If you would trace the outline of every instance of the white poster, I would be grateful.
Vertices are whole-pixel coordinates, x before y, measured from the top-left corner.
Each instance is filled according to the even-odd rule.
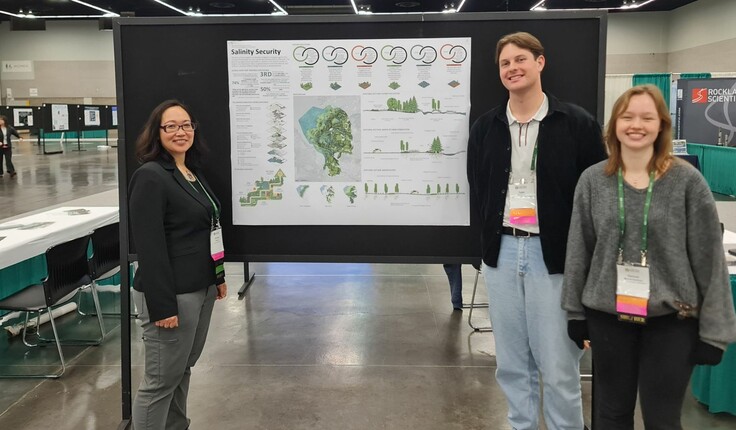
[[[84,125],[88,127],[91,126],[100,126],[100,111],[99,107],[94,107],[84,106]]]
[[[113,127],[117,127],[118,125],[118,121],[117,106],[112,106],[111,109],[111,123]]]
[[[52,131],[62,131],[69,130],[69,114],[67,105],[63,105],[51,104]]]
[[[33,110],[30,108],[14,108],[13,111],[14,123],[14,127],[31,127],[34,125],[33,118]]]
[[[435,38],[431,39],[273,41],[229,41],[227,45],[229,78],[233,201],[233,223],[237,225],[469,225],[469,204],[466,163],[470,102],[470,38]]]

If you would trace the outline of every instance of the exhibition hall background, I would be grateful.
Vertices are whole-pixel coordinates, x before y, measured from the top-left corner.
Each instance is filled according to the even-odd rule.
[[[701,0],[669,12],[642,12],[610,13],[608,19],[606,70],[606,105],[609,109],[622,86],[630,86],[632,73],[676,73],[711,72],[713,77],[736,76],[736,26],[731,25],[736,12],[736,2],[729,0]],[[9,22],[0,22],[0,61],[33,61],[33,70],[30,75],[0,73],[0,105],[38,105],[45,103],[115,104],[115,86],[112,31],[99,31],[97,20],[78,21],[48,20],[46,31],[10,31]],[[38,96],[29,97],[31,88],[36,89]],[[8,98],[8,88],[12,97]]]

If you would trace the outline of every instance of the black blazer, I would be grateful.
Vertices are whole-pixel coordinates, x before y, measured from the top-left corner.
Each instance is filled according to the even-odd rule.
[[[129,189],[129,216],[134,248],[137,253],[139,266],[134,281],[134,289],[144,292],[151,322],[178,315],[176,295],[200,290],[214,284],[224,283],[224,273],[220,276],[215,276],[215,265],[210,253],[210,235],[213,212],[212,204],[205,194],[197,190],[183,176],[172,161],[150,161],[142,165],[133,175]],[[220,209],[220,203],[202,175],[195,172],[199,181]]]
[[[6,123],[5,127],[7,132],[4,136],[1,127],[0,130],[0,146],[6,145],[11,148],[11,141],[10,136],[14,136],[19,139],[20,138],[19,134],[16,129],[10,126]]]

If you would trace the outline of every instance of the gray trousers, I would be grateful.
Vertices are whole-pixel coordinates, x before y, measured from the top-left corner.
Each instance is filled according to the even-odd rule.
[[[189,422],[186,411],[191,368],[196,363],[202,352],[206,339],[216,295],[216,287],[213,285],[196,292],[177,295],[179,327],[171,329],[156,327],[155,322],[150,320],[144,294],[133,290],[134,303],[139,311],[139,317],[143,331],[143,338],[145,350],[145,374],[132,405],[132,420],[134,430],[183,430],[188,428]]]

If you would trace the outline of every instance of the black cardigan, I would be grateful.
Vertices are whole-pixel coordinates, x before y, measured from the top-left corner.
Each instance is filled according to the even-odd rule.
[[[575,188],[580,175],[585,169],[607,157],[602,141],[600,127],[593,117],[581,107],[560,101],[547,93],[550,109],[540,124],[538,142],[537,181],[537,195],[541,244],[545,263],[550,274],[563,273],[568,235]],[[469,138],[467,174],[474,206],[478,209],[482,226],[481,241],[483,262],[492,267],[496,267],[500,248],[502,223],[511,161],[511,139],[506,111],[506,102],[479,117],[472,127]]]
[[[129,215],[133,241],[139,264],[134,283],[134,289],[144,292],[151,322],[178,315],[177,294],[194,292],[214,284],[224,283],[224,273],[216,277],[215,266],[210,253],[210,236],[213,207],[206,195],[197,191],[183,176],[171,161],[151,161],[142,165],[133,175],[129,189]],[[220,209],[220,203],[201,174],[197,174],[198,179]]]

